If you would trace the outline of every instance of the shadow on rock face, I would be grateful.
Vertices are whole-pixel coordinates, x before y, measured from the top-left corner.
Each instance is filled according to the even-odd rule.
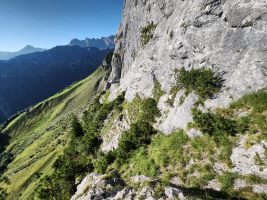
[[[177,189],[182,192],[184,196],[194,197],[198,197],[202,199],[218,199],[223,200],[232,199],[244,200],[246,199],[242,198],[233,197],[226,193],[227,192],[218,191],[211,189],[192,188],[188,188],[180,186],[177,186],[173,184],[170,185],[170,186]]]

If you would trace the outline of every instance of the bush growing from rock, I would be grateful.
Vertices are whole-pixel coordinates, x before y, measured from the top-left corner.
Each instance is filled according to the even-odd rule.
[[[1,187],[0,188],[0,200],[5,200],[7,196],[7,194],[6,189],[5,189]]]
[[[237,175],[233,173],[229,172],[226,172],[226,173],[218,177],[219,183],[220,181],[222,191],[225,191],[230,192],[233,188],[234,183],[236,178],[237,178]]]
[[[118,154],[118,158],[122,160],[127,158],[129,154],[130,154],[135,150],[142,146],[145,146],[149,144],[151,140],[151,136],[157,133],[153,128],[148,122],[140,121],[138,121],[138,122],[131,125],[130,129],[123,134],[120,140],[117,152]]]
[[[103,104],[100,104],[99,99],[101,97],[96,97],[94,101],[90,105],[88,109],[84,114],[83,119],[83,128],[76,117],[74,117],[71,126],[71,138],[62,156],[57,159],[53,166],[54,170],[52,175],[43,179],[39,185],[39,189],[36,196],[37,199],[51,199],[52,196],[55,200],[69,199],[74,193],[76,189],[76,179],[84,175],[85,173],[92,172],[94,169],[101,173],[105,172],[108,165],[116,159],[109,154],[106,155],[98,154],[99,148],[102,141],[100,136],[100,132],[106,119],[113,109],[119,108],[124,100],[123,95],[118,97],[115,101]]]
[[[142,121],[154,123],[155,121],[155,117],[156,117],[160,116],[160,112],[158,108],[157,107],[157,103],[154,98],[143,99],[141,106],[141,112],[140,121]]]
[[[161,89],[161,85],[160,82],[156,79],[155,78],[154,83],[153,95],[156,101],[158,102],[161,96],[162,96],[166,93]]]
[[[189,140],[188,136],[182,131],[178,131],[174,133],[171,133],[173,134],[167,136],[162,134],[163,135],[157,135],[157,136],[153,138],[151,145],[149,147],[150,157],[154,160],[157,165],[162,167],[166,167],[167,164],[174,165],[177,163],[181,163],[182,160],[184,156],[183,155],[183,147]]]
[[[150,40],[151,38],[152,40],[154,33],[155,28],[156,30],[156,25],[152,22],[151,23],[141,29],[141,40],[143,45],[147,44]]]
[[[235,120],[229,119],[226,118],[218,114],[210,112],[204,113],[196,109],[193,109],[193,119],[197,128],[199,128],[202,132],[210,135],[211,136],[219,136],[225,134],[235,135],[238,131],[238,124]]]
[[[141,147],[133,153],[132,157],[129,161],[131,164],[131,168],[130,170],[133,175],[144,175],[149,177],[153,177],[157,175],[159,175],[159,167],[155,164],[154,160],[149,157],[148,158],[147,150],[145,147]]]
[[[185,89],[187,94],[194,91],[200,98],[204,99],[211,98],[220,91],[220,90],[222,86],[223,80],[221,76],[215,73],[210,69],[201,68],[199,69],[192,69],[188,71],[183,68],[179,70],[179,75],[177,81],[179,87]]]
[[[72,117],[71,132],[75,137],[79,137],[84,135],[84,132],[82,127],[77,117],[73,115]]]
[[[101,153],[98,154],[96,159],[94,163],[94,167],[97,173],[103,174],[107,172],[106,171],[109,165],[113,163],[115,161],[116,157],[116,151],[111,151],[105,154]]]

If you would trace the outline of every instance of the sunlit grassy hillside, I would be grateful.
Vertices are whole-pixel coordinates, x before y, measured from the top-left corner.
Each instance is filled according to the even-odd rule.
[[[5,126],[1,134],[3,137],[3,133],[7,134],[10,138],[9,143],[4,153],[2,153],[0,163],[0,170],[4,172],[1,177],[1,184],[2,190],[6,190],[8,194],[7,199],[32,199],[32,196],[40,179],[45,175],[51,173],[53,163],[59,155],[63,152],[65,145],[68,141],[68,134],[70,118],[72,113],[77,114],[79,117],[88,104],[96,92],[102,88],[104,79],[108,72],[99,67],[92,75],[85,79],[72,85],[59,93],[40,103],[19,115]]]

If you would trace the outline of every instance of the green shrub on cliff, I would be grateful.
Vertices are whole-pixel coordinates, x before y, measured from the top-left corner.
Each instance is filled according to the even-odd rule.
[[[147,44],[153,37],[154,33],[155,28],[156,30],[156,25],[152,22],[146,26],[142,27],[141,32],[141,40],[143,45]]]

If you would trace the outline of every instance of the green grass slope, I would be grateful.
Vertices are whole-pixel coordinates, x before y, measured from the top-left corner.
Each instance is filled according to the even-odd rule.
[[[97,91],[102,89],[104,79],[108,72],[101,68],[100,68],[87,78],[70,86],[64,90],[58,93],[46,100],[30,108],[26,111],[22,113],[3,127],[0,136],[8,135],[10,137],[9,142],[5,150],[4,154],[2,153],[0,161],[0,165],[2,169],[6,167],[1,176],[1,180],[0,187],[7,192],[8,196],[4,199],[33,199],[33,194],[41,178],[46,175],[52,173],[52,166],[57,157],[62,153],[68,141],[68,133],[70,126],[70,118],[72,113],[76,114],[79,117]]]

